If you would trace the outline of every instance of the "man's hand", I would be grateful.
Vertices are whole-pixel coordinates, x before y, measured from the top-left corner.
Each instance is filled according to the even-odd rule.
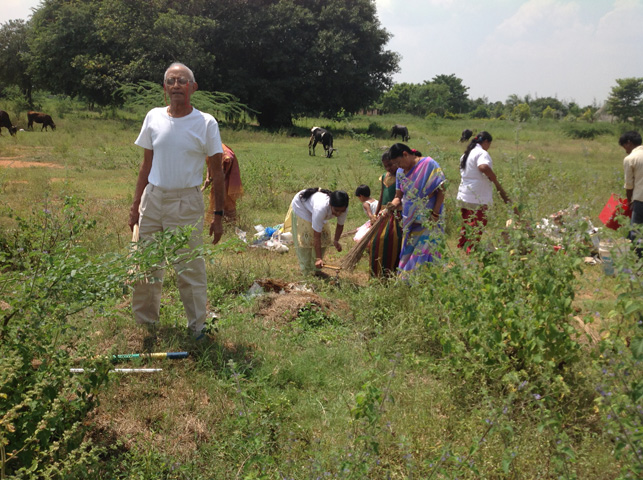
[[[212,179],[208,176],[205,181],[202,187],[201,188],[201,192],[205,191],[211,184],[212,183]]]
[[[138,207],[136,208],[133,206],[130,211],[130,214],[128,224],[131,230],[132,231],[133,231],[134,225],[138,224],[139,218],[139,212]]]
[[[324,263],[322,259],[321,258],[317,258],[315,262],[315,266],[317,269],[321,269],[323,267]]]
[[[218,215],[214,215],[210,228],[209,233],[213,238],[212,244],[215,245],[218,243],[222,236],[223,232],[222,217]]]
[[[340,252],[342,251],[342,247],[338,240],[335,240],[334,243],[334,245],[337,251]]]

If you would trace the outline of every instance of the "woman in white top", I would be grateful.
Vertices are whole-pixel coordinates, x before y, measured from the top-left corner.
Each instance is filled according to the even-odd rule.
[[[487,208],[493,201],[493,186],[495,186],[504,202],[509,205],[510,201],[492,169],[492,160],[488,152],[493,137],[486,131],[482,131],[471,140],[460,160],[461,182],[458,191],[457,198],[461,204],[461,212],[463,220],[463,224],[457,248],[466,248],[467,254],[480,240],[483,228],[487,225]]]
[[[332,243],[338,252],[343,251],[339,242],[347,215],[349,196],[345,191],[331,191],[319,188],[308,188],[297,193],[293,199],[284,224],[284,231],[292,231],[294,245],[302,272],[306,274],[316,272],[324,266],[323,257],[326,247]],[[333,241],[330,238],[330,230],[326,222],[334,217],[338,218]]]

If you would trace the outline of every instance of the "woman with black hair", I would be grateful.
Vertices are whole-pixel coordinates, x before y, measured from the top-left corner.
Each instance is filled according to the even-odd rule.
[[[402,238],[401,217],[397,211],[390,211],[386,222],[379,225],[369,248],[370,270],[372,277],[389,277],[396,274],[399,262]],[[388,150],[382,154],[381,161],[386,173],[379,178],[381,189],[376,216],[382,209],[382,205],[386,205],[395,198],[396,190],[396,173],[398,168],[397,163],[391,160]]]
[[[483,229],[487,223],[487,207],[493,203],[493,186],[495,186],[502,199],[507,204],[511,203],[509,198],[497,178],[492,168],[492,160],[488,152],[493,138],[487,131],[482,131],[471,140],[460,160],[461,182],[458,191],[457,198],[460,202],[463,221],[458,244],[458,248],[466,248],[467,254],[480,240]]]
[[[403,238],[398,268],[402,274],[412,271],[427,262],[433,262],[435,258],[441,258],[437,246],[443,231],[441,217],[444,198],[444,186],[445,176],[439,164],[433,159],[429,157],[419,158],[406,144],[396,143],[390,147],[389,152],[390,159],[397,164],[398,168],[396,174],[396,194],[391,203],[396,208],[402,204],[403,232]]]
[[[326,247],[332,243],[338,252],[343,251],[339,242],[347,215],[349,197],[347,193],[339,190],[331,192],[330,190],[318,188],[308,188],[297,193],[293,199],[284,224],[284,231],[292,231],[294,245],[302,272],[306,274],[316,272],[324,266],[323,257]],[[334,238],[331,242],[330,229],[326,222],[334,217],[338,218]]]

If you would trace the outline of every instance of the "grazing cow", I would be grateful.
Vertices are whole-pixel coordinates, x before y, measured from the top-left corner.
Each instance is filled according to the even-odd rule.
[[[407,142],[410,138],[407,127],[405,126],[396,124],[392,128],[391,133],[391,137],[397,138],[398,134],[402,137],[402,141]]]
[[[41,131],[44,129],[47,130],[47,127],[51,127],[54,131],[56,127],[50,115],[39,112],[31,111],[27,112],[28,122],[28,128],[33,130],[33,122],[42,124]]]
[[[15,136],[17,131],[17,127],[13,126],[9,116],[7,112],[0,110],[0,136],[1,134],[2,127],[8,128],[10,135]]]
[[[460,142],[465,142],[469,140],[473,134],[472,130],[468,129],[464,129],[466,130],[463,130],[461,135]]]
[[[326,157],[330,159],[334,151],[333,144],[333,138],[331,133],[327,130],[323,128],[319,127],[312,127],[311,130],[311,136],[309,142],[309,155],[315,156],[315,147],[319,141],[321,142],[324,148]]]

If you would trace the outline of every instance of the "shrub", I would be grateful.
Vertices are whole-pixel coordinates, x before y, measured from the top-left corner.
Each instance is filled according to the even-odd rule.
[[[591,124],[587,125],[576,123],[570,123],[565,126],[564,132],[568,137],[578,139],[593,139],[597,136],[609,134],[614,134],[611,126],[604,124]]]
[[[557,253],[544,238],[531,237],[523,230],[510,231],[502,241],[506,244],[489,252],[481,247],[465,260],[453,261],[441,268],[425,268],[419,276],[423,291],[420,309],[426,311],[426,331],[442,348],[442,355],[451,363],[452,367],[466,377],[481,376],[485,382],[493,382],[512,372],[518,372],[530,379],[549,378],[559,374],[576,361],[579,351],[574,329],[570,323],[576,276],[583,261],[575,253],[582,247],[574,240],[570,230],[570,237],[564,241],[564,249]],[[579,225],[577,232],[582,232],[583,225]]]
[[[189,231],[159,236],[158,241],[142,247],[129,259],[119,253],[92,257],[84,245],[87,232],[94,228],[95,222],[85,218],[80,209],[81,203],[75,197],[68,197],[60,202],[48,201],[44,207],[23,219],[10,211],[6,214],[18,228],[5,228],[0,235],[0,264],[3,305],[0,317],[0,454],[2,472],[20,478],[76,478],[98,459],[98,450],[90,443],[83,443],[86,428],[84,422],[86,415],[97,405],[97,393],[108,382],[108,364],[100,359],[82,365],[88,373],[77,375],[70,372],[75,352],[68,342],[80,343],[77,349],[87,349],[81,342],[85,335],[78,335],[69,319],[91,306],[101,309],[111,307],[114,299],[122,296],[123,286],[166,258],[176,262],[179,250],[187,244]],[[139,273],[127,273],[132,262],[143,265]]]

